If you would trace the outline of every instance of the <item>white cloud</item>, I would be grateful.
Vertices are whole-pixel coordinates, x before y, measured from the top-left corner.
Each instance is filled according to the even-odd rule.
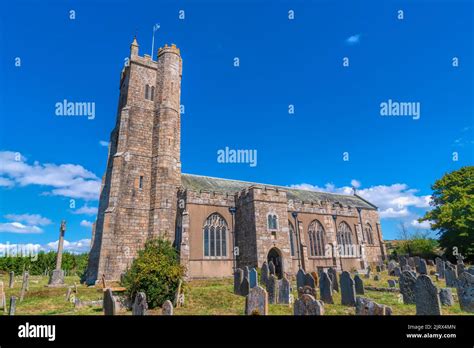
[[[351,186],[353,186],[354,188],[358,188],[362,185],[361,184],[358,180],[353,179],[352,181],[351,179]]]
[[[87,227],[89,228],[92,227],[93,223],[89,221],[85,220],[83,220],[80,222],[80,226]]]
[[[411,226],[416,227],[414,228],[425,229],[431,229],[431,221],[424,221],[420,223],[416,219],[411,222]]]
[[[98,210],[98,208],[96,207],[92,207],[85,205],[77,209],[70,211],[74,214],[79,215],[93,215],[97,214]]]
[[[64,240],[63,245],[63,250],[66,251],[73,253],[80,253],[89,252],[91,240],[89,239],[83,239],[74,242],[70,242],[66,240]],[[53,242],[52,242],[45,244],[47,245],[42,246],[42,250],[48,251],[50,250],[57,251],[58,245],[58,240]]]
[[[346,39],[346,43],[352,45],[359,43],[360,41],[361,34],[356,34],[351,36]]]
[[[109,146],[109,142],[101,140],[100,142],[99,140],[99,144],[102,146],[107,147]]]
[[[37,226],[31,226],[25,225],[19,222],[8,222],[6,223],[0,223],[0,232],[7,233],[28,234],[33,234],[42,233],[43,231],[42,229]]]
[[[38,225],[43,226],[51,224],[53,222],[49,219],[41,216],[42,215],[36,214],[8,214],[4,216],[6,219],[20,222],[24,222],[30,225]]]
[[[15,185],[14,181],[11,180],[7,178],[1,177],[0,178],[0,187],[13,187]]]
[[[30,185],[36,185],[50,187],[53,189],[43,194],[52,195],[65,196],[69,198],[80,198],[88,200],[98,200],[101,183],[97,176],[80,165],[68,164],[52,164],[48,163],[42,164],[36,161],[31,164],[27,163],[27,159],[17,153],[9,151],[0,151],[0,177],[14,183],[14,185],[22,187]]]

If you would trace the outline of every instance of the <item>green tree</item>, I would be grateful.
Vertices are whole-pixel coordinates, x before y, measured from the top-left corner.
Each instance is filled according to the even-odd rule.
[[[127,289],[126,293],[132,300],[138,291],[142,291],[146,293],[148,305],[152,308],[162,305],[164,301],[169,300],[173,301],[180,280],[183,280],[184,274],[184,267],[180,264],[178,254],[169,241],[159,239],[155,239],[147,242],[144,249],[140,251],[138,256],[133,262],[129,270],[125,273],[122,283]]]
[[[446,174],[440,179],[436,181],[432,187],[433,192],[430,204],[434,208],[425,214],[419,221],[431,221],[433,230],[438,230],[440,246],[445,249],[445,254],[452,257],[454,251],[457,251],[470,261],[474,261],[474,166],[467,166],[457,170]]]

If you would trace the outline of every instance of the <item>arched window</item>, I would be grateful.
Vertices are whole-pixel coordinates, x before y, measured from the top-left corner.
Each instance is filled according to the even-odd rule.
[[[373,240],[372,229],[371,225],[368,223],[367,223],[364,230],[365,238],[366,242],[371,245],[374,244]]]
[[[146,85],[145,88],[145,99],[149,100],[147,99],[149,99],[150,88],[149,90],[149,85]]]
[[[206,221],[203,228],[204,254],[205,257],[227,257],[227,224],[223,217],[217,213],[214,213],[209,216]]]
[[[295,256],[295,231],[293,226],[291,222],[289,220],[289,232],[290,248],[291,256]]]
[[[151,88],[150,100],[153,101],[154,101],[155,88],[153,85]]]
[[[337,242],[340,249],[340,253],[345,256],[354,256],[355,252],[354,247],[352,240],[352,234],[351,230],[349,226],[346,222],[341,222],[338,227],[337,232]]]
[[[267,217],[267,225],[269,230],[277,230],[278,228],[277,215],[275,214],[268,214]]]
[[[310,256],[325,256],[325,246],[324,233],[324,229],[320,222],[315,219],[310,225],[308,229],[309,238],[310,246]]]

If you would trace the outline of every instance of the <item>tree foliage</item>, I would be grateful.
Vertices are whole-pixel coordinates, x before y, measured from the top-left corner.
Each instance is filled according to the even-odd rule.
[[[151,309],[161,305],[167,300],[173,301],[176,292],[179,285],[179,281],[184,279],[184,267],[180,264],[178,254],[169,241],[158,239],[147,241],[144,250],[140,251],[138,256],[133,262],[130,268],[125,274],[123,278],[122,285],[127,288],[127,295],[132,299],[135,297],[136,293],[142,291],[146,293],[148,305]]]
[[[467,166],[457,170],[446,174],[432,185],[433,194],[430,204],[434,208],[425,214],[419,221],[431,221],[433,230],[438,230],[440,246],[445,249],[445,253],[448,257],[452,257],[456,251],[463,255],[467,260],[474,261],[474,166]]]
[[[416,231],[415,233],[411,233],[404,229],[403,233],[405,236],[400,243],[397,244],[395,248],[395,254],[400,255],[419,256],[423,258],[432,259],[437,256],[437,249],[439,245],[438,241],[432,238],[428,238],[429,233],[424,233],[420,231]],[[405,228],[407,227],[402,224]]]

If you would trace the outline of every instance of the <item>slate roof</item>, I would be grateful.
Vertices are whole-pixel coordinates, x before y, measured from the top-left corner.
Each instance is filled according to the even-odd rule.
[[[218,178],[189,174],[181,174],[181,180],[182,186],[187,189],[195,191],[207,191],[233,194],[241,190],[254,185],[263,186],[274,188],[278,188],[286,191],[288,199],[307,202],[316,201],[321,201],[338,202],[346,206],[358,207],[373,210],[378,208],[358,195],[346,195],[298,189],[288,187],[242,181]]]

